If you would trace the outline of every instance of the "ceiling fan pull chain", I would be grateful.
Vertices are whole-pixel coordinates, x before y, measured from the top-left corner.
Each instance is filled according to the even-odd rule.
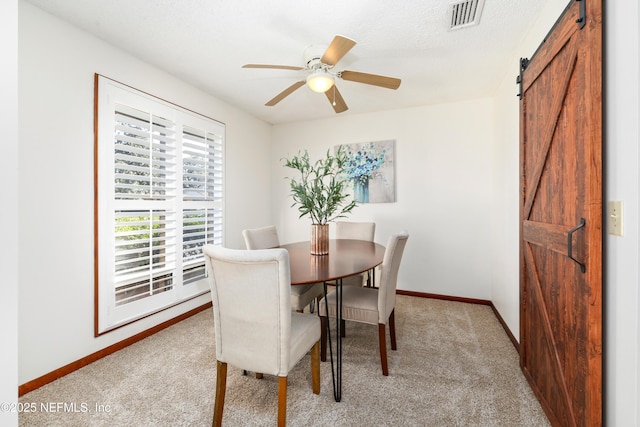
[[[332,105],[335,106],[336,106],[335,95],[336,91],[335,84],[333,86],[333,101]]]

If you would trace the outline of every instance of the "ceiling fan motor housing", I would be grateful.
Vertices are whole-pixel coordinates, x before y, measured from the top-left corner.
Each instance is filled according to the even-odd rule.
[[[325,46],[310,45],[304,50],[303,55],[305,65],[308,69],[313,70],[318,68],[322,68],[327,69],[326,64],[322,64],[321,59],[327,47]]]

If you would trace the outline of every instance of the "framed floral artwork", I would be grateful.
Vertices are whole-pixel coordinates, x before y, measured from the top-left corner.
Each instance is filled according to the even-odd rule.
[[[380,141],[341,145],[347,156],[347,164],[344,172],[349,183],[353,187],[354,200],[360,203],[386,203],[395,202],[395,175],[394,154],[395,140]],[[340,146],[336,146],[336,152]]]

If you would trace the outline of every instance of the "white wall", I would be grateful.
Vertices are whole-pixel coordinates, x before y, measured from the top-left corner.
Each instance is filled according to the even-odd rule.
[[[492,256],[492,282],[491,299],[515,338],[519,340],[519,182],[519,100],[518,96],[519,88],[516,83],[516,78],[519,74],[519,62],[522,57],[530,58],[568,4],[567,0],[548,0],[536,21],[531,26],[525,38],[513,54],[510,68],[506,70],[503,80],[496,93],[494,124],[496,131],[495,150],[493,154],[494,170],[493,189],[495,197],[492,214],[492,234],[496,242]]]
[[[93,123],[94,73],[99,73],[226,123],[227,127],[226,143],[227,161],[226,181],[227,201],[226,244],[231,247],[242,247],[241,229],[245,224],[271,222],[269,210],[254,207],[268,205],[270,198],[270,126],[174,78],[20,0],[19,5],[19,217],[19,385],[27,382],[204,303],[209,299],[208,294],[100,337],[93,337],[94,288],[93,273]]]
[[[273,217],[279,219],[278,226],[282,241],[289,242],[309,239],[310,221],[307,217],[299,220],[297,210],[291,206],[288,183],[284,178],[295,172],[284,168],[280,159],[297,153],[298,149],[308,149],[314,161],[336,145],[395,139],[396,187],[396,203],[362,204],[355,208],[349,220],[372,220],[376,222],[376,241],[385,245],[390,234],[406,229],[410,234],[398,280],[398,289],[487,300],[491,298],[491,279],[490,252],[493,244],[489,228],[492,200],[493,102],[489,98],[470,101],[288,124],[274,126],[273,176],[274,192]]]
[[[17,1],[3,2],[3,12],[0,18],[0,42],[4,65],[0,70],[0,126],[3,130],[2,147],[3,154],[0,158],[0,181],[5,183],[0,191],[3,207],[0,211],[0,219],[2,255],[0,259],[0,269],[3,273],[2,294],[0,302],[0,339],[2,350],[0,354],[0,403],[17,403],[18,355],[18,315],[17,311],[18,295],[18,254],[16,249],[19,245],[17,225],[19,220],[17,204],[18,200],[18,190],[16,185],[5,185],[17,181],[18,143],[18,115],[17,111],[18,99],[18,58]],[[18,426],[18,413],[0,409],[0,426]]]
[[[640,112],[639,82],[640,74],[639,58],[640,54],[640,11],[637,0],[619,0],[606,3],[605,39],[606,81],[606,139],[605,152],[606,182],[605,199],[623,201],[623,218],[624,237],[607,235],[605,241],[605,256],[606,340],[605,344],[606,370],[607,421],[610,426],[640,426],[640,294],[639,290],[640,270],[639,208],[640,184],[639,180],[640,154],[638,147],[640,140],[640,131],[638,123]]]

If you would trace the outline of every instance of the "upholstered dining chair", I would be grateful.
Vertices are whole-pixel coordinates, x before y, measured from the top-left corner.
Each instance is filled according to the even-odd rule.
[[[280,245],[276,226],[271,226],[252,229],[246,229],[242,231],[246,247],[249,250],[274,248]],[[299,312],[303,312],[304,308],[315,300],[319,301],[324,294],[324,288],[322,283],[315,283],[313,284],[292,286],[291,293],[291,308]]]
[[[336,231],[335,235],[337,239],[352,239],[370,241],[374,241],[375,233],[375,222],[362,222],[340,221],[335,221]],[[342,286],[349,285],[362,286],[365,284],[373,285],[371,272],[367,272],[343,278]]]
[[[211,291],[213,306],[217,371],[213,426],[218,426],[222,424],[226,387],[227,365],[243,369],[278,376],[278,426],[286,425],[287,376],[296,363],[311,350],[312,390],[315,395],[320,393],[319,343],[321,335],[319,318],[315,315],[292,312],[290,306],[290,295],[291,289],[289,255],[285,249],[250,250],[229,249],[206,244],[203,248]]]
[[[375,233],[375,222],[363,222],[341,221],[336,221],[336,239],[352,239],[370,241],[374,241]],[[373,269],[366,272],[351,276],[342,278],[342,286],[374,286],[374,278]],[[346,328],[344,320],[341,325],[341,336],[346,337]],[[330,285],[336,285],[336,282],[326,282]]]
[[[336,238],[364,240],[373,242],[375,234],[375,222],[363,222],[341,221],[335,221],[336,229]]]
[[[388,368],[386,342],[386,327],[388,323],[392,350],[397,350],[394,312],[395,308],[397,277],[401,260],[409,235],[404,232],[390,236],[386,247],[381,269],[379,284],[379,288],[347,286],[342,288],[342,320],[378,325],[380,357],[383,375],[388,376]],[[326,331],[328,316],[335,317],[337,313],[336,302],[336,293],[332,292],[320,301],[318,312],[322,322],[321,353],[321,360],[326,360]]]

